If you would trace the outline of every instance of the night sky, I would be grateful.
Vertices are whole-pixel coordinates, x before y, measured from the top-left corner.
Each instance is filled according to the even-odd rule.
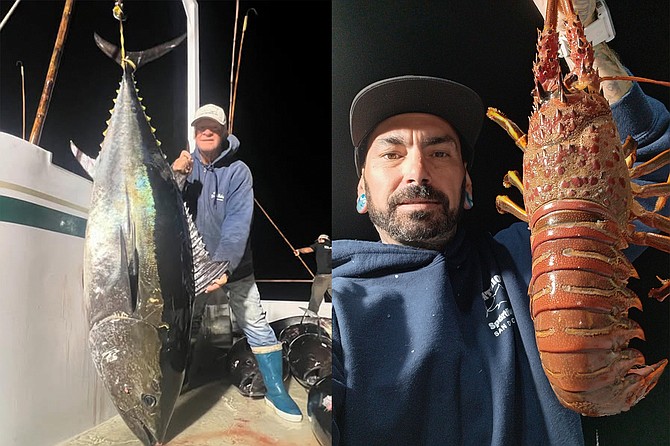
[[[500,108],[525,131],[531,109],[532,67],[538,28],[542,28],[542,19],[531,0],[475,0],[418,2],[410,0],[333,1],[333,101],[332,108],[333,160],[333,230],[336,238],[379,239],[367,216],[360,216],[355,211],[357,177],[354,167],[348,121],[351,102],[357,92],[370,83],[390,76],[418,74],[446,77],[468,85],[480,94],[485,105]],[[612,0],[608,2],[617,35],[610,45],[634,74],[655,79],[670,80],[670,3],[666,1]],[[495,208],[495,195],[508,194],[520,204],[521,199],[517,191],[502,188],[502,178],[508,170],[521,170],[522,153],[498,125],[486,119],[477,146],[472,174],[475,207],[466,213],[466,223],[494,233],[517,220],[512,216],[498,214]],[[621,415],[585,420],[587,444],[594,445],[597,428],[601,445],[670,445],[669,374],[667,369],[659,384],[649,395],[629,412]],[[647,342],[630,342],[645,353],[648,365],[669,356],[669,302],[660,303],[645,298],[648,288],[656,285],[654,273],[670,277],[670,261],[668,255],[648,249],[635,263],[642,280],[631,279],[630,284],[643,299],[644,311],[631,310],[630,315],[644,327]],[[644,84],[642,89],[670,106],[670,88]]]
[[[236,53],[239,49],[244,15],[252,8],[243,42],[233,131],[242,143],[238,155],[252,169],[256,199],[271,219],[256,205],[252,238],[257,279],[311,279],[309,272],[294,256],[286,240],[296,248],[310,245],[319,234],[331,232],[330,189],[330,43],[331,13],[330,2],[306,2],[240,1]],[[113,44],[119,45],[119,25],[112,15],[113,0],[103,1],[75,1],[68,34],[41,139],[40,146],[52,152],[54,163],[81,175],[86,175],[69,151],[69,139],[91,156],[96,156],[121,76],[121,68],[99,50],[92,39],[94,31]],[[20,137],[22,133],[21,78],[17,61],[22,61],[25,71],[26,99],[26,140],[30,134],[49,65],[65,2],[22,0],[0,33],[0,130]],[[188,118],[186,114],[186,42],[170,53],[138,70],[135,76],[143,104],[169,161],[173,161],[186,143]],[[236,4],[232,1],[200,1],[200,103],[220,103],[228,113],[231,61]],[[126,51],[146,49],[186,33],[186,19],[181,1],[146,1],[126,0],[123,5],[127,18],[124,27]],[[309,283],[289,288],[301,299],[309,299]],[[15,1],[0,0],[0,16],[4,17]],[[305,255],[304,260],[314,273],[316,269],[313,255]]]

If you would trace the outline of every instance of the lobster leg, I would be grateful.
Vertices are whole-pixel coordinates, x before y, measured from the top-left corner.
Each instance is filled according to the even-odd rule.
[[[487,110],[487,117],[494,121],[499,125],[514,139],[515,143],[524,153],[527,145],[527,135],[511,120],[500,111],[494,108],[490,107]]]
[[[626,159],[627,166],[629,169],[633,167],[633,165],[636,160],[637,141],[636,141],[629,135],[624,142],[622,146],[622,151]]]
[[[518,172],[514,171],[508,171],[503,180],[503,185],[505,188],[509,188],[512,186],[516,187],[523,195],[524,192],[524,188],[519,176],[518,177]]]
[[[512,201],[508,196],[500,195],[496,197],[496,207],[499,213],[510,213],[521,221],[528,222],[528,216],[525,210]]]
[[[670,295],[670,280],[661,278],[656,276],[659,281],[661,282],[661,286],[650,290],[648,296],[657,300],[662,301]]]
[[[634,201],[631,204],[631,212],[636,219],[649,226],[658,229],[666,234],[670,232],[670,218],[661,215],[657,213],[646,211],[638,202]],[[670,252],[666,248],[665,252]]]
[[[629,170],[629,174],[630,178],[638,178],[642,176],[655,171],[669,164],[670,164],[670,149],[668,149],[646,162],[634,167]],[[659,197],[654,208],[654,212],[658,212],[665,207],[670,193],[668,189],[670,186],[670,174],[666,183],[663,183],[665,190],[661,186],[661,191],[659,191]],[[634,189],[632,193],[636,193]]]
[[[645,185],[641,186],[631,182],[631,188],[633,195],[640,198],[655,197],[667,197],[670,193],[670,183],[666,182],[667,183],[658,183]]]
[[[661,196],[658,198],[654,208],[654,212],[660,212],[665,206],[668,200],[668,195],[664,195],[666,196]],[[670,184],[670,173],[669,175],[666,184]]]
[[[640,164],[630,169],[629,172],[630,178],[637,178],[655,171],[669,164],[670,164],[670,149],[668,149],[658,155],[650,160]]]

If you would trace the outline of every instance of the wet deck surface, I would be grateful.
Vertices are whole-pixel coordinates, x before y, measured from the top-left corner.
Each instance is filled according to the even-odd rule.
[[[243,396],[226,379],[222,366],[224,355],[223,351],[215,361],[193,381],[193,387],[182,394],[178,400],[167,434],[165,446],[222,446],[226,445],[247,446],[319,446],[307,416],[308,389],[304,388],[292,376],[285,382],[291,395],[303,412],[303,420],[299,423],[288,422],[276,416],[273,410],[267,406],[263,398],[255,399]],[[120,417],[116,415],[104,423],[56,446],[143,446],[134,435]]]

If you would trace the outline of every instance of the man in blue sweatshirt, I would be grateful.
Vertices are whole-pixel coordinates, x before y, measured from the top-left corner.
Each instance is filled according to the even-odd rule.
[[[480,96],[466,86],[447,80],[422,76],[402,76],[374,82],[359,92],[351,106],[350,127],[359,175],[357,211],[368,214],[382,241],[335,240],[333,244],[333,445],[567,445],[584,445],[580,414],[562,406],[551,388],[541,364],[529,309],[528,286],[532,275],[528,223],[517,223],[494,236],[472,232],[459,223],[461,214],[473,206],[472,185],[468,170],[485,112]],[[621,136],[631,135],[638,143],[638,161],[648,160],[670,146],[670,114],[660,102],[644,95],[638,84],[625,81],[610,81],[603,86]],[[600,76],[629,74],[603,42],[595,50]],[[656,172],[654,181],[667,182],[667,169]]]
[[[245,163],[235,156],[241,144],[235,135],[228,133],[226,115],[222,108],[213,104],[206,104],[198,109],[191,124],[194,128],[196,148],[194,157],[187,151],[182,151],[179,158],[173,163],[173,171],[188,175],[184,193],[185,200],[193,217],[197,228],[213,261],[229,262],[228,270],[205,289],[208,301],[215,302],[228,301],[236,321],[244,333],[258,363],[266,388],[265,400],[282,419],[299,423],[302,419],[301,411],[284,388],[282,368],[282,348],[266,318],[254,276],[250,234],[254,208],[253,183],[251,171]]]

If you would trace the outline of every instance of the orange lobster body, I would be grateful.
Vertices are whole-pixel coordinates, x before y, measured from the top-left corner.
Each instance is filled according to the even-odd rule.
[[[631,139],[622,145],[608,102],[599,91],[597,71],[592,68],[593,52],[569,0],[562,1],[568,24],[568,36],[575,58],[576,71],[566,77],[571,82],[563,81],[558,60],[558,36],[555,30],[557,2],[549,0],[547,22],[538,42],[538,59],[534,66],[536,83],[534,111],[530,118],[527,136],[497,110],[489,109],[488,116],[506,129],[524,151],[522,185],[512,171],[506,178],[506,185],[513,184],[523,191],[525,212],[505,198],[500,196],[497,202],[500,212],[510,212],[527,221],[531,230],[532,276],[529,288],[531,315],[534,320],[537,344],[544,370],[558,398],[564,406],[588,416],[612,415],[629,409],[653,389],[667,363],[667,359],[647,367],[642,353],[627,346],[632,338],[645,339],[641,327],[627,316],[631,307],[643,309],[639,298],[626,287],[629,277],[638,277],[635,269],[622,252],[629,242],[649,245],[668,251],[670,245],[663,234],[653,241],[631,229],[630,220],[636,217],[664,231],[667,224],[662,216],[646,214],[634,199],[634,188],[631,184],[630,156],[634,156],[635,144]]]

